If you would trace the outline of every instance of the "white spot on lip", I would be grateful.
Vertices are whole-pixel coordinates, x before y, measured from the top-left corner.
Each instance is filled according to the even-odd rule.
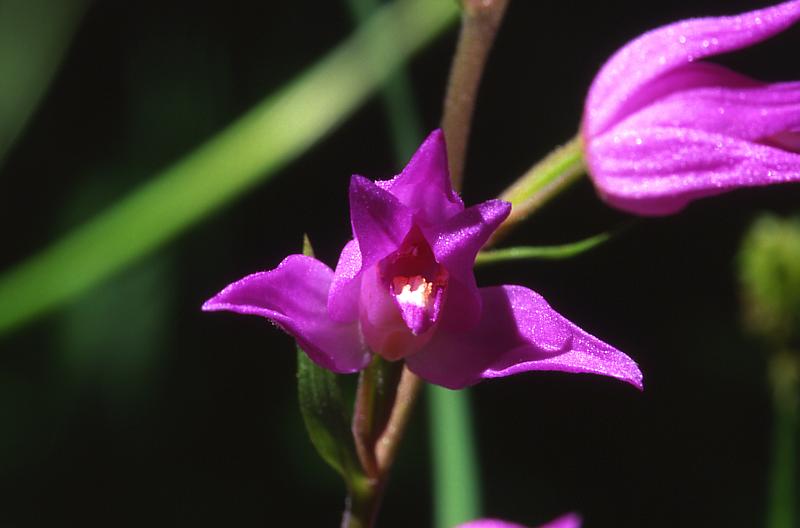
[[[402,305],[411,305],[423,308],[427,306],[432,291],[433,283],[429,282],[419,275],[411,277],[397,276],[393,279],[392,284],[397,301]]]

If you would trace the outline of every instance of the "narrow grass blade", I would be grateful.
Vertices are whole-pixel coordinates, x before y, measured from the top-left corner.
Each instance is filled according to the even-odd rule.
[[[157,248],[257,184],[266,180],[332,130],[357,108],[402,63],[456,20],[458,9],[453,0],[399,0],[378,12],[350,38],[319,62],[185,158],[171,166],[96,217],[0,277],[0,334],[55,308]],[[371,48],[388,33],[397,35],[394,52],[378,64],[371,60]]]

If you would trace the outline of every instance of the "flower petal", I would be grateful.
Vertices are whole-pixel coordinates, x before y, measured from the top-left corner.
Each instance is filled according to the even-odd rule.
[[[445,267],[450,275],[450,282],[448,296],[457,298],[460,313],[459,326],[470,326],[476,322],[480,316],[480,299],[473,269],[476,256],[490,236],[510,213],[512,204],[501,200],[490,200],[466,209],[446,222],[424,232],[431,244],[436,260]]]
[[[464,210],[464,204],[452,188],[450,181],[445,140],[443,132],[437,129],[430,134],[418,149],[401,173],[391,180],[375,181],[376,185],[391,193],[402,203],[411,209],[422,224],[437,224]]]
[[[480,519],[458,525],[456,528],[526,528],[526,526],[497,519]]]
[[[357,324],[343,324],[332,321],[328,316],[326,303],[333,273],[327,266],[313,258],[301,255],[290,255],[273,270],[250,275],[231,284],[203,305],[203,311],[218,311],[222,310],[265,317],[296,338],[299,344],[312,360],[327,369],[341,373],[357,371],[365,367],[370,359],[370,355],[361,342]]]
[[[562,516],[539,527],[540,528],[580,528],[582,524],[582,518],[577,514],[573,513],[569,513]]]
[[[616,134],[624,130],[658,126],[691,128],[733,136],[742,139],[757,141],[788,131],[800,128],[800,82],[765,84],[754,81],[721,67],[708,64],[695,64],[672,71],[667,77],[685,77],[685,72],[695,77],[700,69],[707,78],[705,85],[689,88],[681,81],[683,88],[660,99],[643,108],[609,130],[606,134]],[[707,75],[713,69],[713,75]]]
[[[665,215],[679,211],[693,199],[717,194],[740,187],[757,186],[800,180],[800,154],[769,146],[728,136],[693,129],[670,127],[646,127],[605,134],[593,140],[587,149],[587,162],[596,185],[603,198],[615,207],[642,215]]]
[[[481,519],[462,524],[455,528],[525,528],[525,526],[497,519]],[[537,528],[580,528],[582,520],[577,514],[571,513],[562,516],[556,519]]]
[[[540,295],[524,287],[507,285],[480,289],[483,307],[481,320],[472,329],[451,331],[445,321],[429,342],[418,353],[406,358],[408,367],[427,381],[454,389],[461,388],[475,383],[482,379],[500,377],[533,370],[556,370],[575,373],[592,373],[610,376],[627,382],[641,389],[641,373],[633,360],[624,354],[582,330],[552,309]],[[458,317],[457,311],[447,311],[446,317]]]
[[[651,31],[630,42],[614,54],[601,69],[589,90],[583,124],[584,133],[590,138],[599,134],[633,110],[635,95],[642,86],[672,69],[695,61],[702,58],[746,47],[764,40],[788,28],[800,18],[800,0],[793,0],[778,5],[733,16],[700,18],[677,22]]]
[[[413,215],[411,210],[400,202],[393,194],[379,187],[373,182],[363,177],[355,175],[351,179],[349,192],[351,220],[354,237],[358,242],[363,268],[368,268],[382,258],[396,250],[411,228]]]
[[[361,281],[360,273],[362,268],[362,261],[360,249],[356,240],[351,240],[344,246],[337,263],[329,293],[327,306],[330,317],[335,321],[345,323],[357,320],[359,312],[359,293]]]

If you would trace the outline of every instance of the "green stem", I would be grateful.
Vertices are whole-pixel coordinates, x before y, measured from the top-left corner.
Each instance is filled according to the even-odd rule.
[[[785,351],[773,357],[770,363],[770,375],[773,392],[774,417],[772,459],[770,482],[770,494],[767,527],[772,528],[794,528],[795,524],[798,497],[796,484],[797,466],[798,434],[800,398],[799,378],[800,374],[799,362],[796,356]]]
[[[388,362],[375,354],[370,364],[360,372],[353,419],[352,430],[361,464],[367,476],[371,478],[380,478],[382,473],[376,452],[376,446],[379,439],[384,433],[390,420],[392,411],[396,402],[398,387],[401,378],[402,362]]]
[[[346,499],[346,506],[341,525],[341,528],[371,528],[377,516],[381,493],[379,489],[379,484],[374,480],[365,479],[355,482],[348,482],[348,495]]]
[[[404,434],[422,385],[421,379],[404,366],[398,387],[395,402],[385,428],[376,444],[376,457],[381,474],[385,476],[391,467]]]
[[[353,421],[353,434],[356,441],[358,455],[367,478],[348,487],[348,495],[342,528],[371,528],[374,524],[386,486],[389,474],[405,431],[421,386],[419,379],[399,362],[388,363],[377,355],[368,368],[363,371],[360,378]]]
[[[550,246],[531,246],[511,247],[493,250],[480,251],[476,258],[475,267],[500,262],[531,259],[556,260],[564,259],[579,255],[608,241],[613,237],[614,232],[604,232],[576,242],[567,244]]]
[[[564,145],[556,149],[526,172],[498,197],[512,203],[512,212],[506,220],[494,234],[487,245],[493,245],[507,234],[517,224],[532,214],[549,201],[567,188],[585,174],[585,167],[583,159],[583,147],[580,136],[576,136]]]

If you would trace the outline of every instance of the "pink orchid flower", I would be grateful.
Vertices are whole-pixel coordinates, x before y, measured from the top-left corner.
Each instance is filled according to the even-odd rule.
[[[494,519],[481,519],[460,525],[455,528],[526,528],[525,526]],[[539,526],[538,528],[580,528],[582,523],[581,517],[574,513],[570,513],[562,516],[544,525]]]
[[[290,255],[272,270],[250,275],[230,285],[203,305],[205,311],[223,310],[265,317],[293,336],[313,361],[337,374],[363,370],[375,353],[391,361],[403,359],[412,371],[429,382],[456,390],[483,380],[527,371],[544,370],[600,374],[618,378],[641,388],[642,376],[636,364],[626,355],[577,327],[553,310],[541,296],[527,288],[512,285],[478,288],[472,271],[476,254],[510,211],[510,203],[492,199],[467,209],[450,185],[443,133],[435,130],[423,143],[404,170],[392,180],[374,182],[360,176],[352,176],[349,193],[353,239],[344,246],[335,271],[316,259],[301,255]]]
[[[678,212],[694,199],[718,194],[741,187],[758,186],[800,180],[800,82],[764,83],[700,59],[751,46],[787,29],[800,19],[800,1],[795,0],[734,16],[692,19],[671,24],[643,34],[617,51],[598,73],[588,93],[582,127],[585,155],[589,172],[600,195],[612,206],[640,215],[664,215]]]

